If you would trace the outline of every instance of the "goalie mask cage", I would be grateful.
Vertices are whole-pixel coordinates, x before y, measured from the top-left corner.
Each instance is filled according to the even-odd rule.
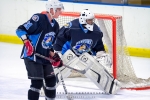
[[[129,54],[127,47],[126,39],[125,39],[122,22],[122,16],[114,15],[96,14],[95,15],[95,22],[100,28],[103,33],[103,41],[105,45],[106,50],[111,56],[113,63],[113,64],[111,68],[106,68],[109,72],[113,74],[114,78],[118,79],[122,84],[122,88],[129,89],[142,90],[146,89],[150,89],[150,77],[149,79],[145,79],[137,78],[133,69]],[[72,20],[78,18],[80,14],[81,13],[75,12],[63,12],[59,17],[57,20],[61,27]],[[83,77],[84,76],[76,72],[72,71],[71,77],[74,77],[79,76]]]

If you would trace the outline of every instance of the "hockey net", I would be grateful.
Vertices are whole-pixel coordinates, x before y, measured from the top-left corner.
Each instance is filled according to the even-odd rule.
[[[148,79],[141,79],[136,77],[130,58],[125,37],[124,34],[122,22],[122,16],[114,15],[96,14],[95,15],[95,22],[100,28],[103,33],[103,41],[105,45],[106,51],[111,55],[113,63],[113,66],[110,68],[106,67],[107,70],[117,79],[122,83],[123,83],[123,88],[135,89],[138,90],[142,89],[146,89],[150,88],[150,78]],[[56,20],[59,22],[60,26],[61,27],[72,20],[78,18],[80,14],[81,13],[75,12],[63,12],[59,18]],[[73,73],[69,76],[72,77],[83,77],[85,76],[81,74],[74,71],[71,72]]]

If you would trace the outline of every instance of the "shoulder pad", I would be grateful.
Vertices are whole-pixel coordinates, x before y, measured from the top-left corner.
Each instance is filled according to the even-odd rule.
[[[63,26],[66,28],[70,28],[72,25],[72,23],[70,22],[68,23],[67,23]]]

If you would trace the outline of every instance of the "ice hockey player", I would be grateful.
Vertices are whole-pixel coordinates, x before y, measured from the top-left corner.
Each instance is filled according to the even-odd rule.
[[[100,64],[102,59],[106,66],[107,65],[109,68],[112,64],[112,62],[110,57],[108,53],[106,53],[102,39],[103,35],[102,31],[100,29],[95,23],[95,17],[94,13],[93,13],[87,9],[84,9],[80,14],[79,18],[73,20],[62,27],[59,32],[53,47],[55,48],[53,49],[61,55],[62,54],[63,54],[62,59],[64,64],[70,64],[70,66],[77,66],[82,70],[86,70],[85,76],[95,83],[98,87],[104,91],[109,94],[116,94],[119,89],[120,91],[120,86],[119,81],[113,78],[113,76],[106,70],[102,64]],[[70,69],[66,68],[63,66],[61,71],[64,76],[65,77],[69,77],[66,75],[70,75],[71,71]],[[61,79],[58,79],[57,83],[57,87],[58,86],[60,82],[59,80]],[[70,56],[71,54],[72,56],[73,60],[68,60],[71,59]],[[97,56],[95,58],[92,56],[91,55]],[[57,73],[57,70],[55,70],[55,73]],[[59,75],[59,74],[60,73],[56,74]]]
[[[54,50],[60,53],[60,51],[63,55],[68,49],[70,49],[78,56],[80,56],[82,53],[87,52],[92,55],[96,55],[97,59],[104,57],[102,58],[106,61],[104,62],[111,65],[111,60],[107,53],[105,51],[104,45],[102,40],[103,34],[99,27],[94,23],[95,19],[94,13],[93,13],[87,9],[85,9],[80,13],[80,17],[77,19],[73,20],[65,25],[61,28],[55,42],[54,46]]]
[[[16,31],[17,36],[22,39],[22,40],[24,44],[23,49],[21,54],[21,58],[23,58],[27,70],[28,78],[31,79],[31,83],[30,88],[28,92],[28,100],[38,100],[39,98],[39,92],[43,85],[43,78],[45,82],[45,92],[46,100],[55,100],[56,94],[56,87],[55,89],[56,81],[56,77],[54,73],[52,65],[56,67],[58,67],[62,66],[62,62],[58,54],[54,53],[53,50],[52,45],[59,30],[59,25],[55,18],[58,18],[64,8],[62,3],[60,1],[56,0],[48,0],[46,3],[46,12],[45,14],[37,13],[32,16],[28,21],[18,27]],[[36,56],[35,55],[34,53],[38,53],[47,57],[49,57],[55,61],[51,64],[49,61]]]

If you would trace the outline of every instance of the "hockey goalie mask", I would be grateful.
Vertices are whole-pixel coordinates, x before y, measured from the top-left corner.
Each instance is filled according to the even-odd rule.
[[[64,6],[63,5],[60,1],[56,0],[48,0],[46,4],[46,11],[49,12],[51,16],[54,16],[56,12],[56,9],[59,8],[62,10],[60,11],[64,10]],[[51,15],[50,10],[52,8],[54,12],[54,15]]]
[[[83,10],[80,14],[79,21],[80,24],[86,25],[85,26],[88,30],[93,31],[94,21],[94,17],[95,19],[94,13],[93,13],[87,9]],[[87,19],[88,20],[92,21],[92,24],[87,23]]]

